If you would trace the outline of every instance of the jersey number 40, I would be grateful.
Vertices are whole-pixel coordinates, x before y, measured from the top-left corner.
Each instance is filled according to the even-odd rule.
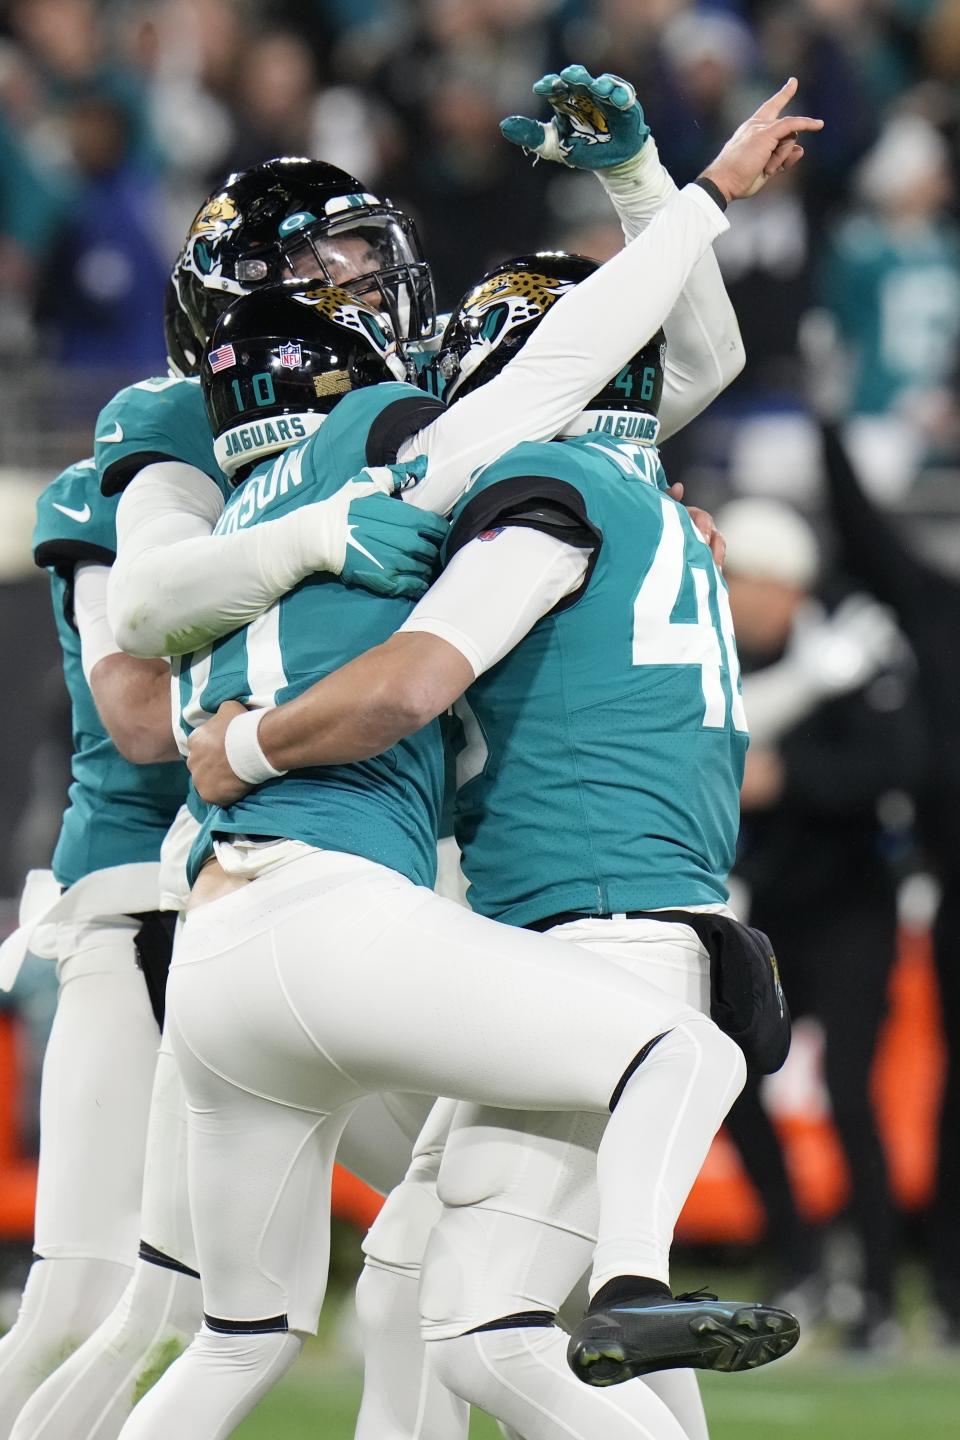
[[[726,667],[730,688],[730,714],[735,730],[746,732],[748,728],[739,683],[740,674],[728,594],[720,579],[706,546],[705,565],[691,564],[686,558],[686,539],[680,508],[667,498],[662,499],[663,532],[650,567],[641,584],[634,603],[633,665],[692,665],[700,667],[704,706],[703,726],[722,729],[727,723],[727,697],[723,683],[723,671]],[[695,588],[697,619],[692,622],[675,622],[671,618],[688,569]]]

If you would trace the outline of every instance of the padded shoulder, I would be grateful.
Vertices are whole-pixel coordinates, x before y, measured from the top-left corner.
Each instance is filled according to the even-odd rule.
[[[474,537],[497,526],[511,524],[537,528],[577,546],[599,548],[603,532],[596,518],[591,513],[582,465],[557,443],[524,443],[479,472],[453,512],[446,550],[447,560]]]
[[[226,495],[229,487],[215,460],[212,435],[206,413],[200,384],[197,378],[164,377],[145,380],[121,390],[100,413],[95,430],[95,459],[101,487],[105,495],[118,495],[142,468],[157,461],[173,460],[193,466],[214,479]]]
[[[100,489],[95,462],[91,458],[71,466],[46,487],[38,499],[33,539],[34,562],[42,568],[51,569],[70,582],[76,564],[87,562],[112,565],[116,552],[116,501],[103,496]]]

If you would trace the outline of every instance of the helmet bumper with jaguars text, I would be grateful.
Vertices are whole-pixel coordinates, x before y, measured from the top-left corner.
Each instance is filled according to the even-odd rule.
[[[587,257],[559,252],[540,252],[501,263],[467,291],[453,311],[440,343],[437,366],[445,381],[444,399],[450,403],[491,380],[518,353],[556,301],[599,268],[597,262]],[[623,438],[654,444],[659,428],[657,417],[662,392],[666,342],[661,329],[637,352],[561,433],[567,436],[598,430]]]
[[[215,457],[223,472],[237,481],[254,463],[300,442],[317,431],[336,404],[349,392],[385,381],[406,380],[410,369],[401,346],[397,343],[388,317],[359,302],[350,292],[338,287],[289,281],[238,298],[218,320],[200,370],[205,406],[213,433]]]
[[[342,285],[364,303],[389,315],[394,332],[403,340],[417,340],[436,324],[432,277],[412,221],[387,201],[370,194],[361,181],[332,165],[303,158],[278,158],[232,176],[198,211],[174,271],[182,302],[196,336],[206,343],[221,312],[241,294],[291,278]]]

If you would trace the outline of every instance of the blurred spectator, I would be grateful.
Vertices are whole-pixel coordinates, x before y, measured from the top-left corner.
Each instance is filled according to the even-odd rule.
[[[663,159],[680,184],[693,178],[710,161],[750,107],[744,104],[744,85],[756,61],[755,39],[745,21],[719,9],[686,9],[666,25],[658,41],[662,66],[660,77],[650,76],[649,111]]]
[[[227,169],[242,169],[278,155],[315,155],[375,185],[382,171],[376,111],[360,91],[344,85],[320,91],[316,70],[309,48],[297,35],[282,30],[262,33],[246,51],[238,77],[238,135],[227,162]]]
[[[934,928],[934,956],[938,974],[947,1058],[947,1071],[939,1126],[938,1175],[930,1238],[930,1271],[934,1299],[942,1315],[944,1332],[954,1344],[960,1343],[960,1017],[960,688],[957,683],[960,624],[960,580],[942,573],[916,556],[862,488],[835,429],[825,431],[828,489],[841,542],[844,566],[894,609],[917,655],[919,683],[929,725],[929,760],[919,807],[921,834],[943,890]]]
[[[555,6],[549,0],[426,0],[418,12],[419,26],[385,66],[379,85],[401,117],[405,132],[406,154],[393,187],[394,199],[412,206],[434,271],[440,308],[449,308],[480,273],[503,258],[536,249],[544,243],[549,228],[542,201],[548,177],[501,139],[497,123],[505,115],[531,106],[531,83],[548,68],[548,35],[538,20]]]
[[[37,265],[51,241],[55,227],[62,212],[62,197],[54,181],[35,163],[0,113],[0,301],[0,353],[22,354],[30,347],[29,302],[33,292]]]
[[[947,391],[960,355],[960,233],[946,211],[952,195],[948,147],[937,130],[921,117],[904,113],[892,119],[857,171],[856,182],[859,196],[868,209],[842,222],[832,235],[822,278],[822,299],[833,316],[851,360],[851,409],[860,415],[903,417],[918,429],[935,432],[938,415],[950,404]]]
[[[820,570],[817,539],[801,516],[777,500],[747,499],[731,503],[717,516],[728,542],[726,568],[733,616],[744,673],[744,697],[753,735],[742,787],[742,827],[736,874],[750,889],[750,920],[774,939],[792,1014],[817,1018],[825,1034],[825,1080],[839,1137],[849,1165],[851,1221],[863,1251],[862,1314],[847,1336],[850,1344],[885,1350],[900,1337],[894,1314],[895,1221],[885,1161],[869,1096],[869,1078],[896,948],[896,886],[886,855],[880,805],[891,791],[913,789],[923,740],[912,695],[909,657],[889,616],[864,596],[848,597],[829,615],[813,594]],[[789,1297],[808,1312],[824,1299],[815,1240],[797,1213],[776,1135],[759,1098],[758,1083],[750,1081],[729,1117],[730,1128],[766,1206],[774,1249],[786,1265]]]
[[[768,0],[755,8],[760,62],[765,79],[763,90],[772,89],[786,75],[795,74],[801,81],[797,102],[803,112],[825,119],[821,143],[808,147],[802,183],[807,209],[818,231],[825,211],[842,197],[849,169],[864,151],[875,134],[881,99],[896,83],[884,60],[891,50],[895,58],[903,54],[903,45],[889,46],[887,30],[879,24],[875,0]]]
[[[23,42],[45,85],[50,105],[68,113],[73,103],[95,94],[123,108],[127,124],[127,150],[139,165],[156,165],[159,157],[148,118],[146,100],[133,70],[117,54],[100,8],[91,0],[15,0],[11,8],[11,24]]]
[[[118,103],[95,92],[76,101],[69,112],[70,138],[77,179],[67,218],[60,226],[39,287],[38,317],[50,339],[50,353],[68,367],[97,366],[143,373],[165,373],[162,327],[162,297],[170,263],[155,239],[160,199],[153,182],[130,160],[130,133],[126,112]]]

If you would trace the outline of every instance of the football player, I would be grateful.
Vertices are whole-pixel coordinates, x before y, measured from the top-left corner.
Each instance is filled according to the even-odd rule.
[[[571,947],[484,919],[432,894],[444,766],[438,725],[401,719],[396,745],[384,746],[365,723],[376,707],[356,712],[363,762],[280,773],[204,821],[190,861],[198,876],[167,989],[171,1036],[190,1104],[191,1204],[203,1283],[205,1327],[123,1427],[127,1437],[165,1435],[175,1423],[193,1439],[226,1435],[288,1366],[316,1324],[325,1286],[329,1174],[341,1130],[358,1097],[388,1089],[601,1113],[613,1107],[602,1143],[601,1247],[615,1273],[653,1274],[639,1214],[660,1244],[744,1075],[741,1052],[694,1007]],[[249,530],[298,510],[367,458],[370,439],[412,391],[388,378],[403,373],[374,313],[337,287],[242,297],[218,323],[201,373],[221,465],[241,482],[224,512],[222,531]],[[183,660],[179,682],[183,726],[187,733],[226,699],[285,699],[371,645],[386,644],[410,602],[370,596],[319,576],[306,580],[251,625]],[[750,1357],[773,1358],[793,1343],[789,1318],[755,1305],[736,1312],[764,1335]],[[665,1437],[682,1433],[667,1408],[646,1390],[647,1409]],[[300,364],[282,375],[278,357],[292,342]],[[226,346],[234,358],[225,370],[210,363]],[[238,745],[257,738],[241,717]],[[256,451],[269,444],[280,453],[258,463]],[[285,440],[285,429],[310,434],[301,444]],[[265,403],[264,375],[273,376],[273,398]],[[646,1123],[642,1156],[635,1138]]]
[[[212,489],[222,504],[206,419],[197,415],[198,386],[182,373],[195,366],[198,343],[186,315],[200,328],[244,287],[287,273],[313,272],[340,278],[349,262],[369,264],[373,254],[384,263],[381,279],[360,276],[359,289],[376,295],[379,306],[414,333],[424,330],[431,304],[428,271],[414,258],[415,236],[403,252],[404,223],[364,192],[345,199],[343,191],[360,192],[361,184],[326,167],[304,162],[277,162],[239,178],[201,210],[176,271],[177,293],[166,305],[167,338],[174,376],[135,385],[112,401],[98,427],[98,461],[105,489],[114,494],[129,476],[162,458],[176,459],[191,499]],[[178,1156],[178,1080],[165,1049],[158,1065],[151,1150],[155,1163],[147,1184],[140,1259],[131,1292],[100,1334],[53,1377],[22,1418],[17,1440],[59,1429],[76,1437],[86,1423],[100,1440],[116,1433],[139,1377],[161,1363],[190,1324],[187,1318],[197,1301],[190,1229],[169,1179],[183,1173]],[[298,578],[292,567],[298,557],[305,569],[346,567],[347,578],[358,579],[373,545],[369,583],[415,594],[423,590],[425,562],[431,554],[430,516],[375,503],[384,499],[369,486],[353,487],[334,501],[297,518],[298,556],[287,534],[277,588],[287,588]],[[246,206],[255,207],[260,228],[243,229]],[[188,576],[176,569],[177,593],[189,599]],[[331,219],[329,241],[309,206]],[[252,584],[247,591],[257,609],[269,600]],[[417,1112],[406,1128],[412,1140],[423,1117]],[[166,904],[177,904],[176,887],[167,884]],[[357,1168],[376,1181],[379,1173],[362,1164]],[[409,550],[389,544],[394,531]],[[153,530],[161,554],[167,537]],[[164,476],[149,495],[156,504]],[[373,502],[364,516],[364,489]],[[355,533],[350,547],[346,542],[348,523]]]
[[[468,1243],[464,1252],[449,1243],[450,1223],[447,1219],[447,1255],[457,1253],[457,1264],[451,1266],[435,1265],[433,1272],[441,1297],[441,1311],[445,1306],[447,1313],[444,1319],[433,1318],[432,1334],[454,1336],[462,1334],[465,1330],[477,1328],[485,1332],[495,1329],[508,1332],[504,1335],[485,1334],[464,1345],[445,1347],[448,1353],[443,1359],[447,1375],[461,1392],[530,1434],[549,1433],[550,1408],[545,1397],[555,1400],[566,1391],[562,1372],[558,1375],[556,1332],[550,1333],[551,1313],[545,1313],[544,1305],[530,1306],[530,1294],[549,1295],[553,1297],[551,1309],[555,1310],[559,1302],[578,1273],[578,1262],[581,1269],[590,1244],[589,1225],[582,1209],[576,1215],[576,1224],[571,1228],[569,1216],[555,1216],[552,1225],[552,1236],[549,1242],[536,1239],[536,1227],[532,1222],[532,1216],[549,1210],[551,1200],[555,1199],[554,1183],[561,1194],[565,1182],[571,1191],[584,1188],[577,1179],[577,1164],[573,1163],[571,1175],[570,1155],[580,1159],[581,1180],[583,1157],[589,1154],[590,1146],[586,1138],[588,1131],[582,1131],[574,1142],[566,1132],[562,1140],[556,1133],[536,1130],[532,1143],[529,1135],[520,1141],[517,1151],[516,1173],[510,1175],[509,1145],[502,1147],[500,1154],[500,1174],[508,1173],[498,1200],[490,1195],[491,1182],[489,1174],[484,1174],[482,1164],[466,1171],[466,1184],[481,1187],[488,1199],[488,1209],[498,1216],[495,1221],[496,1239],[485,1249],[477,1237],[483,1233],[472,1214],[463,1222],[469,1225],[473,1244]],[[731,628],[723,588],[718,585],[714,601],[707,599],[707,576],[711,568],[707,562],[700,577],[704,583],[695,585],[700,613],[694,625],[667,626],[664,632],[664,618],[653,613],[664,598],[662,594],[653,595],[656,585],[648,584],[647,607],[651,615],[637,613],[637,624],[645,619],[652,622],[651,628],[655,631],[660,625],[660,632],[648,638],[645,655],[642,639],[634,645],[634,665],[658,665],[671,663],[670,646],[681,656],[689,648],[691,658],[685,663],[698,665],[694,651],[701,655],[712,674],[713,662],[712,650],[716,649],[717,686],[711,686],[710,706],[716,711],[721,669],[727,672],[725,682],[730,688],[728,718],[721,717],[718,737],[721,749],[726,756],[726,765],[720,763],[716,768],[714,786],[706,784],[707,812],[709,822],[703,829],[713,828],[712,839],[708,839],[699,826],[697,838],[693,843],[675,841],[673,874],[670,869],[671,844],[661,839],[665,852],[660,858],[660,875],[655,874],[658,866],[654,865],[654,883],[637,878],[646,874],[646,864],[635,855],[627,867],[628,878],[625,884],[630,891],[633,904],[642,909],[653,907],[663,909],[665,905],[681,905],[686,909],[697,909],[703,906],[719,908],[725,896],[723,878],[729,865],[732,840],[736,832],[736,799],[738,783],[737,773],[746,739],[742,735],[738,745],[730,743],[737,737],[723,732],[737,729],[736,721],[739,717],[741,731],[746,728],[742,722],[742,705],[739,694]],[[511,746],[516,742],[518,715],[526,715],[530,709],[537,715],[536,703],[524,698],[531,675],[541,675],[543,663],[542,650],[535,659],[530,659],[530,652],[521,646],[515,658],[517,662],[513,667],[501,667],[492,673],[500,677],[505,668],[512,677],[508,697],[498,690],[485,709],[486,720],[500,740],[500,751],[488,759],[489,770],[497,777],[494,811],[507,826],[511,844],[506,844],[504,833],[495,827],[481,827],[479,833],[483,834],[487,843],[480,864],[489,864],[491,855],[498,857],[493,871],[499,870],[499,883],[508,889],[518,881],[526,896],[526,903],[542,909],[545,900],[537,885],[517,862],[514,832],[525,826],[524,856],[534,853],[533,841],[539,832],[530,818],[543,791],[557,790],[558,781],[551,782],[551,765],[538,754],[535,764],[530,765],[503,743],[506,731],[513,727]],[[518,296],[528,297],[537,293],[549,295],[550,288],[556,289],[559,277],[566,274],[559,261],[554,260],[554,274],[546,257],[539,274],[531,273],[531,267],[525,267],[507,266],[496,272],[469,297],[462,314],[459,326],[454,328],[449,345],[441,356],[441,364],[447,363],[454,394],[462,387],[467,390],[480,379],[488,378],[491,368],[498,368],[503,362],[503,352],[496,356],[498,346],[514,348],[523,341],[524,333],[529,331],[531,322],[526,314],[519,320],[517,307],[511,302]],[[649,447],[656,433],[655,414],[657,407],[660,371],[659,356],[649,354],[637,358],[622,370],[600,406],[594,405],[594,414],[588,418],[581,418],[578,429],[589,428],[618,440],[612,446],[608,444],[606,458],[608,462],[607,485],[610,479],[609,464],[612,460],[623,467],[625,456],[627,474],[631,472],[631,457],[634,474],[651,483],[661,475],[654,450]],[[677,985],[693,1003],[705,1008],[709,991],[705,968],[706,952],[688,926],[670,927],[670,933],[665,932],[663,922],[627,921],[622,932],[616,927],[588,922],[584,939],[600,946],[605,941],[614,954],[627,955],[632,963],[653,967],[653,974],[666,976],[666,984]],[[548,481],[542,470],[538,470],[539,479],[531,480],[528,468],[537,451],[524,451],[516,463],[522,467],[519,473],[500,475],[500,469],[508,462],[502,462],[483,472],[471,495],[470,505],[474,508],[474,518],[479,526],[488,519],[496,519],[496,504],[507,504],[503,497],[505,492],[511,497],[507,511],[513,526],[536,527],[539,522],[549,533],[571,531],[571,515],[560,518],[549,513],[549,506],[530,505],[532,516],[524,509],[524,485],[547,487]],[[563,587],[568,581],[575,586],[582,582],[584,570],[588,562],[586,558],[574,556],[573,560],[582,560],[582,565],[572,565],[572,576],[563,570],[564,560],[557,554],[545,553],[542,575],[538,569],[537,558],[526,553],[520,558],[518,549],[518,562],[515,573],[523,576],[533,586],[532,576],[536,576],[546,592],[547,600],[544,609],[548,609],[553,600],[563,601]],[[499,592],[500,570],[494,575],[488,572],[493,560],[487,560],[482,611],[492,619],[494,631],[499,619],[509,638],[511,625],[516,615],[516,629],[521,633],[530,616],[522,601],[510,591],[501,596]],[[616,806],[604,817],[595,814],[594,821],[600,820],[600,834],[611,848],[607,853],[607,861],[613,856],[613,873],[623,874],[623,858],[630,855],[631,848],[618,833],[616,823],[605,825],[604,821],[616,820]],[[679,1397],[674,1386],[675,1410],[684,1411],[684,1423],[688,1434],[704,1433],[702,1414],[695,1394]],[[526,1173],[530,1164],[529,1147],[542,1147],[539,1181],[546,1191],[524,1192],[521,1187],[511,1201],[511,1191],[518,1189],[516,1176]],[[631,782],[642,795],[651,791],[651,778],[659,772],[663,778],[669,773],[665,767],[655,764],[647,774],[627,765],[625,769],[624,786],[629,789]],[[590,748],[589,736],[586,743],[594,764],[608,772],[596,780],[597,789],[616,795],[613,779],[617,766],[607,757],[601,760],[602,751],[597,747]],[[516,1407],[524,1387],[516,1388],[520,1374],[528,1380],[539,1365],[541,1374],[536,1378],[539,1383],[533,1412]],[[683,874],[683,864],[677,871],[676,856],[681,853],[688,859],[697,853],[698,843],[701,854],[705,846],[711,852],[698,875]],[[466,1267],[465,1297],[451,1294],[448,1277],[452,1273],[464,1273],[464,1253],[477,1262],[472,1268]],[[543,1329],[544,1334],[537,1337],[534,1345],[519,1343],[515,1334],[510,1334],[515,1322],[519,1325],[534,1325]],[[438,619],[436,634],[447,638],[456,637],[463,644],[465,631],[447,617]],[[582,862],[579,841],[571,846],[569,838],[565,843],[561,838],[558,851],[566,849],[569,871],[571,854],[573,875],[581,874],[577,868]],[[579,886],[573,886],[581,902],[595,912],[594,887],[584,880]],[[677,566],[669,565],[678,572],[667,576],[666,589],[675,581],[670,598],[671,607],[680,586],[680,573],[684,563],[682,542]],[[495,652],[492,661],[481,646],[479,650],[467,639],[464,647],[476,667],[477,655],[481,657],[481,670],[498,658]],[[656,837],[662,829],[666,835],[680,834],[682,827],[673,816],[673,830],[669,819],[662,814],[652,832]],[[565,872],[562,859],[557,863],[556,847],[545,846],[545,855],[552,863],[543,867],[545,873],[561,874]],[[709,781],[714,772],[710,764],[699,773],[695,762],[691,768],[690,783],[695,787]],[[472,496],[492,483],[499,498],[492,511],[486,512],[483,495]],[[523,923],[523,914],[517,914],[517,905],[505,901],[488,913],[506,913],[517,923]],[[480,610],[478,603],[479,590],[475,589],[469,601],[463,600],[466,608],[460,611],[460,618],[471,613],[476,618]],[[526,1303],[519,1299],[510,1283],[519,1273],[527,1279]],[[467,727],[475,742],[484,736],[482,717],[480,726],[468,713]],[[396,1208],[389,1205],[383,1223],[396,1234]],[[422,1175],[418,1175],[408,1194],[423,1202]],[[464,1175],[457,1176],[455,1165],[451,1175],[449,1162],[448,1171],[453,1193],[464,1183]],[[717,716],[711,712],[704,714],[702,724],[714,730],[718,725]],[[494,532],[485,534],[482,541],[490,543],[490,556],[494,551],[494,540],[501,543],[495,527]],[[589,461],[591,449],[604,450],[596,439],[591,439],[582,453]],[[491,1131],[491,1117],[486,1113],[481,1120],[482,1133],[489,1135]],[[483,758],[472,757],[466,764],[467,773],[475,773],[474,761],[483,768]],[[544,731],[556,738],[555,716],[551,715]],[[527,749],[526,756],[550,748],[533,743]],[[601,727],[610,717],[599,708],[595,719]],[[622,535],[626,533],[625,516],[612,528]],[[559,1262],[564,1247],[569,1253],[569,1269]],[[377,691],[388,705],[390,692],[387,685]],[[569,879],[563,887],[565,900],[570,900],[572,891]],[[522,1218],[510,1212],[512,1203],[522,1205]],[[700,1304],[698,1312],[702,1318],[711,1313],[711,1307]],[[663,1281],[666,1277],[664,1253],[660,1258],[660,1274]],[[651,573],[651,582],[656,579],[662,591],[664,575]],[[525,670],[519,662],[524,654],[533,668]],[[663,571],[662,559],[650,567],[652,572]],[[692,1319],[689,1305],[683,1315],[684,1325]],[[545,461],[548,465],[560,463],[555,453]],[[620,756],[620,763],[631,754],[627,745]],[[519,806],[511,807],[509,796],[518,798]],[[552,1261],[549,1267],[544,1265],[544,1257],[548,1252]],[[633,436],[633,443],[625,443],[619,437]],[[577,911],[571,906],[572,914],[566,918],[574,922]],[[603,605],[594,608],[594,624]],[[691,631],[696,632],[695,643],[690,647]],[[629,1424],[623,1433],[637,1433]],[[691,738],[695,753],[702,748]],[[619,912],[621,895],[613,902]],[[484,1302],[489,1306],[488,1314],[481,1312]],[[485,1159],[490,1160],[489,1146],[483,1153]],[[467,792],[477,794],[476,782]],[[496,717],[502,717],[503,723],[498,730]],[[516,824],[510,829],[510,816],[516,818]],[[691,571],[691,587],[698,577]],[[561,776],[564,772],[562,764],[555,768]],[[560,587],[554,595],[551,587],[554,583]],[[519,546],[521,537],[515,536],[513,543]],[[529,537],[524,537],[522,543],[529,547]],[[491,1354],[495,1354],[497,1364],[491,1364]],[[460,1154],[469,1154],[469,1147],[464,1147]],[[505,758],[509,754],[514,764],[508,764]],[[505,1299],[497,1306],[497,1294]],[[507,1401],[507,1413],[502,1409],[505,1397]],[[636,589],[636,576],[629,582]],[[628,598],[633,592],[628,585],[626,593]],[[474,544],[474,554],[483,554]],[[232,798],[227,794],[220,794],[221,799]],[[376,1243],[372,1235],[369,1243],[375,1247]],[[721,706],[727,705],[720,693]],[[504,1244],[505,1233],[511,1243]],[[695,569],[700,570],[703,556]],[[597,649],[602,655],[602,647],[598,642]],[[656,654],[658,646],[665,654]],[[481,1314],[475,1310],[479,1301]],[[617,450],[624,452],[618,460]],[[551,564],[556,573],[549,574]],[[728,1310],[725,1319],[732,1319]],[[557,486],[549,492],[555,495]],[[706,690],[706,670],[703,683]],[[476,824],[476,812],[471,823]],[[445,1278],[436,1281],[437,1274]],[[661,1288],[661,1298],[667,1293]],[[483,813],[482,798],[479,811]],[[525,803],[528,813],[523,815]],[[537,1272],[538,1260],[542,1268]],[[511,1298],[515,1303],[511,1306],[508,1302]],[[531,1308],[538,1312],[531,1316]],[[491,692],[496,691],[496,686],[491,686]],[[553,1274],[547,1279],[548,1269]],[[502,597],[503,609],[498,603]],[[511,1224],[515,1234],[510,1235]],[[537,1430],[538,1425],[548,1429]],[[201,743],[205,735],[201,730]],[[637,655],[637,643],[641,651]],[[622,723],[630,723],[621,717]],[[562,1278],[566,1272],[566,1284]],[[526,790],[522,782],[526,779]]]
[[[106,581],[116,548],[115,502],[101,496],[94,461],[89,459],[72,466],[46,487],[38,501],[33,557],[50,575],[54,612],[73,719],[72,785],[50,872],[33,872],[25,895],[24,926],[4,948],[7,962],[27,949],[56,961],[59,986],[57,1009],[43,1064],[40,1148],[34,1242],[35,1257],[15,1324],[0,1342],[0,1434],[6,1437],[27,1398],[70,1350],[79,1346],[113,1308],[129,1279],[136,1256],[149,1100],[155,1063],[172,929],[158,911],[160,842],[184,798],[188,778],[173,741],[169,710],[170,666],[159,660],[137,660],[120,652],[106,622]]]
[[[132,935],[151,966],[147,973],[156,1014],[160,1017],[173,920],[182,900],[183,837],[196,827],[188,813],[172,828],[160,867],[160,841],[184,798],[187,776],[172,738],[168,664],[124,655],[115,643],[106,616],[106,577],[114,556],[116,493],[102,494],[93,460],[67,471],[44,495],[38,528],[39,562],[53,566],[65,600],[61,628],[71,693],[84,718],[92,703],[67,642],[79,624],[88,672],[98,663],[94,692],[109,729],[135,761],[151,746],[175,758],[152,815],[145,798],[157,777],[148,765],[137,782],[100,730],[83,725],[77,759],[83,774],[55,861],[56,879],[66,886],[75,878],[56,864],[65,848],[94,867],[108,833],[120,854],[131,822],[112,801],[114,789],[154,847],[150,865],[110,865],[106,898],[83,871],[49,920],[70,907],[59,932],[59,949],[79,943],[68,922],[89,920],[77,957],[60,955],[62,990],[44,1083],[37,1236],[38,1263],[28,1283],[19,1321],[0,1347],[0,1433],[22,1440],[114,1440],[136,1396],[198,1327],[201,1311],[186,1197],[182,1096],[175,1066],[165,1045],[158,1059],[156,1027],[125,1026],[123,1057],[99,1033],[126,1006]],[[345,579],[392,593],[421,594],[429,582],[443,526],[428,515],[377,506],[376,485],[354,486],[327,509],[321,523]],[[182,374],[196,368],[199,347],[172,286],[165,307],[165,329],[172,376],[135,385],[113,403],[125,419],[100,432],[99,448],[119,474],[136,465],[144,442],[165,447],[217,476],[205,415],[201,426],[183,397],[200,390]],[[363,1110],[346,1137],[345,1157],[369,1184],[386,1191],[402,1171],[427,1108],[421,1103],[377,1100]],[[125,977],[112,983],[113,1009],[100,993],[109,960]],[[147,918],[161,904],[163,921],[132,925],[129,912]],[[109,814],[96,812],[95,792],[112,800]],[[153,1102],[145,1109],[143,1078],[154,1086]],[[148,1108],[150,1116],[147,1178],[143,1180]],[[113,920],[103,906],[123,906]],[[329,550],[311,559],[329,564]],[[73,613],[75,592],[85,602]],[[127,1052],[136,1049],[139,1071]]]

